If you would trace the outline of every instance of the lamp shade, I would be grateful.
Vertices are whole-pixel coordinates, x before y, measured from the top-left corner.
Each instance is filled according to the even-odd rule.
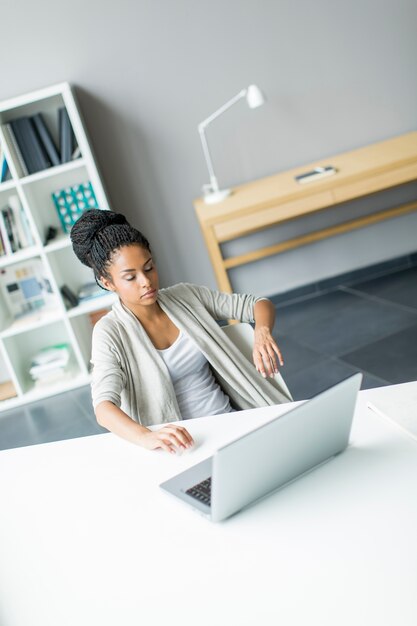
[[[247,103],[250,108],[256,108],[264,104],[265,98],[263,94],[259,88],[255,85],[250,85],[247,90],[246,99],[247,99]]]

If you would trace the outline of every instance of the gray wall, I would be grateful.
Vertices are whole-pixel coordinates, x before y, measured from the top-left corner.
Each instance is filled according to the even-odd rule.
[[[197,132],[197,124],[250,82],[258,84],[268,96],[268,104],[252,112],[241,102],[209,128],[208,136],[220,185],[234,185],[416,129],[417,93],[416,67],[417,45],[417,3],[413,0],[209,0],[120,0],[113,2],[98,0],[1,0],[3,58],[0,91],[0,100],[65,80],[73,82],[113,208],[125,213],[150,239],[157,256],[163,284],[184,281],[216,285],[191,202],[208,178]],[[358,267],[416,250],[417,213],[326,241],[232,271],[233,288],[268,295]],[[415,185],[401,191],[386,194],[287,225],[283,231],[257,234],[250,246],[265,245],[284,236],[300,234],[320,225],[362,214],[416,195]],[[246,240],[229,244],[228,252],[249,249]]]

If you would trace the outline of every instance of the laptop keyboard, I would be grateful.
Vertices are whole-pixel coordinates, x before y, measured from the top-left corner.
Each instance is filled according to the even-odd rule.
[[[187,489],[185,493],[205,504],[209,506],[211,505],[211,476],[201,482],[191,487],[191,488]]]

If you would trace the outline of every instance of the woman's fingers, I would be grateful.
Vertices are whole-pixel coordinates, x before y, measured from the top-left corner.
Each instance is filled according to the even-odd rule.
[[[254,347],[254,362],[257,369],[264,377],[269,376],[271,377],[278,372],[278,365],[282,366],[284,364],[281,353],[276,343],[271,341],[271,342],[263,346]]]
[[[275,342],[274,344],[273,342],[272,347],[278,357],[279,363],[282,367],[284,364],[284,363],[282,355],[279,348]]]
[[[179,426],[169,425],[164,427],[158,431],[158,438],[168,444],[172,446],[183,448],[188,448],[192,446],[194,442],[191,436],[185,428]]]

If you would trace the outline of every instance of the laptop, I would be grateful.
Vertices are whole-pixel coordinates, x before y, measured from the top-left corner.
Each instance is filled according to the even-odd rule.
[[[214,522],[223,520],[258,500],[295,480],[343,451],[348,445],[357,396],[362,380],[362,373],[357,373],[282,415],[228,443],[217,450],[213,456],[193,466],[161,484],[161,488],[185,502]]]

